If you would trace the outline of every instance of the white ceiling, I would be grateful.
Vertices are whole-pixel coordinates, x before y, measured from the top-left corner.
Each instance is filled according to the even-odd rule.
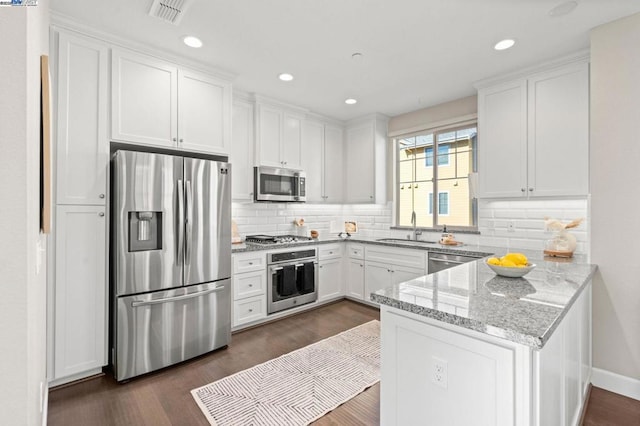
[[[599,25],[640,11],[640,0],[580,0],[577,8],[569,15],[551,18],[548,11],[565,0],[190,0],[180,25],[176,26],[147,15],[153,0],[50,0],[51,10],[97,30],[183,56],[235,74],[234,87],[278,99],[342,120],[377,112],[392,116],[474,94],[472,82],[572,53],[589,46],[589,30]],[[499,53],[491,47],[502,38],[514,38],[518,42],[514,48]],[[205,45],[200,49],[187,48],[180,39],[188,34],[201,38]],[[278,81],[277,75],[283,72],[293,73],[295,80],[289,83]],[[343,104],[347,97],[357,97],[358,103],[352,106]],[[364,54],[358,63],[350,57],[356,51]]]

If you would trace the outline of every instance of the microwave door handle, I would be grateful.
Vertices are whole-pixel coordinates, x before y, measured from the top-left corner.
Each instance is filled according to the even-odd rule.
[[[301,179],[299,175],[295,173],[294,178],[294,184],[296,189],[295,192],[294,196],[295,200],[299,200],[301,192]]]
[[[186,213],[185,211],[186,219],[186,224],[185,247],[185,266],[190,264],[192,241],[192,233],[193,211],[193,201],[191,181],[187,180],[185,183],[186,195]]]
[[[182,265],[183,260],[184,238],[184,189],[183,180],[179,179],[177,182],[177,196],[178,200],[177,205],[178,212],[176,221],[177,235],[177,264]]]

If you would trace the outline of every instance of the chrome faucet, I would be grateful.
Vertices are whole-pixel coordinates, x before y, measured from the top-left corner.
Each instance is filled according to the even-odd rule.
[[[413,226],[413,240],[418,241],[418,236],[421,235],[422,235],[422,231],[417,230],[417,222],[416,215],[415,211],[412,211],[411,219],[411,223]]]

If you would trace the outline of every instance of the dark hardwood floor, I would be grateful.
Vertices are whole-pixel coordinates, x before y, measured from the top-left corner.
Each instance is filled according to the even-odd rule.
[[[373,319],[380,319],[376,309],[345,300],[310,311],[235,334],[229,347],[176,366],[132,380],[128,383],[120,385],[107,375],[52,390],[49,395],[48,424],[54,426],[93,425],[208,425],[207,421],[190,394],[190,390],[328,337]],[[591,426],[600,425],[640,425],[640,402],[593,387],[583,425]],[[379,398],[380,388],[378,383],[315,422],[314,425],[379,425]]]

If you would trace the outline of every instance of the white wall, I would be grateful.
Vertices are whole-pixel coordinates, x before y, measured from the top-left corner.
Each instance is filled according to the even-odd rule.
[[[640,127],[640,13],[596,28],[591,35],[591,130],[590,167],[591,189],[591,254],[593,263],[599,264],[599,271],[594,281],[593,298],[593,357],[594,367],[623,375],[640,381],[640,263],[637,258],[640,251],[640,144],[638,140]],[[640,390],[640,382],[636,382],[636,388]]]
[[[2,61],[2,77],[0,81],[0,219],[0,234],[3,240],[0,245],[2,296],[0,300],[0,340],[4,348],[0,351],[0,420],[2,424],[23,425],[42,424],[41,398],[40,389],[46,382],[46,291],[44,259],[42,269],[36,274],[36,252],[38,242],[45,244],[39,234],[39,175],[40,55],[48,52],[48,2],[40,0],[40,6],[26,7],[3,7],[0,14],[0,57]]]

